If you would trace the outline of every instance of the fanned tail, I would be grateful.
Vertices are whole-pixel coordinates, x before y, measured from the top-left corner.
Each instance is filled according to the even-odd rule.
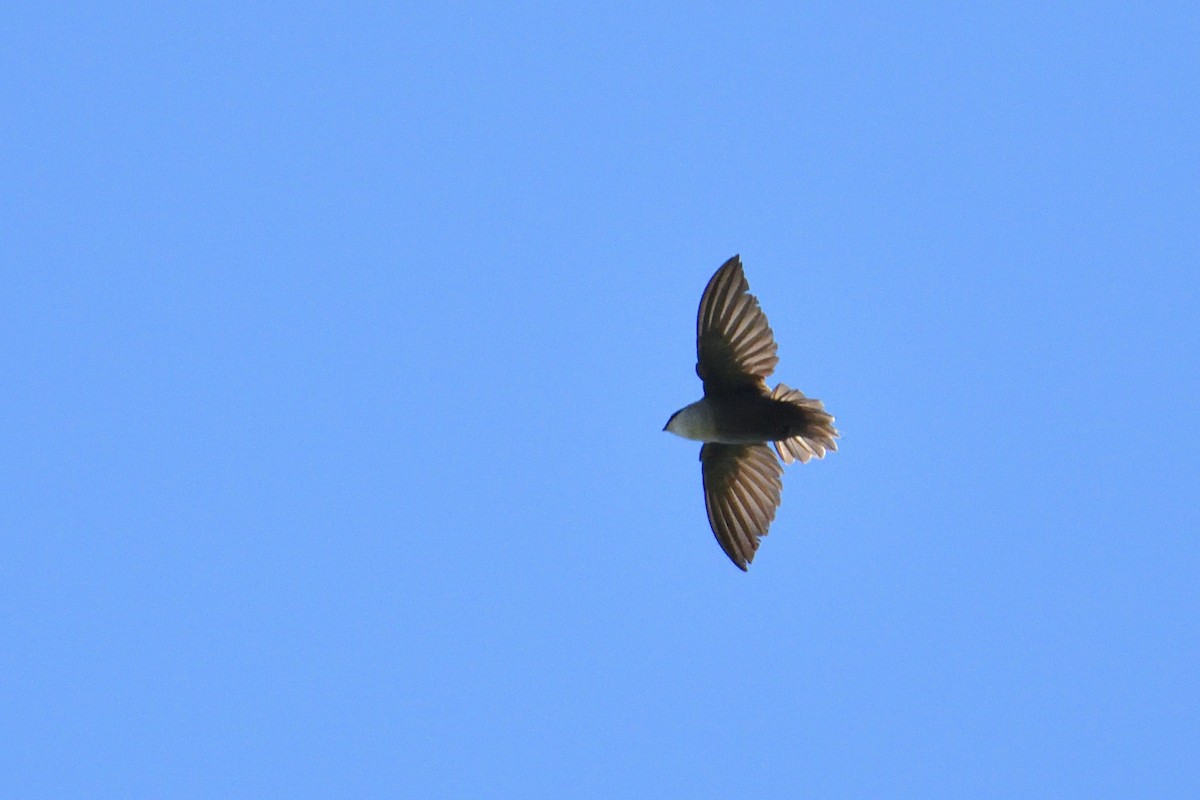
[[[803,410],[802,419],[797,426],[798,430],[787,438],[772,443],[782,461],[789,464],[796,460],[806,463],[814,457],[823,458],[827,451],[837,451],[836,439],[840,437],[838,431],[833,427],[834,417],[826,412],[821,400],[806,397],[802,392],[780,383],[771,393],[772,399],[790,404]]]

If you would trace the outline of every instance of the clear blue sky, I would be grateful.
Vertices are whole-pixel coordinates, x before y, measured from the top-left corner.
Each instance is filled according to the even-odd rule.
[[[417,798],[1200,797],[1200,434],[1200,15],[1195,4],[729,4],[205,4],[18,4],[0,10],[0,403],[0,796],[17,798],[412,797]],[[706,279],[737,252],[780,342],[779,379],[825,400],[844,435],[838,454],[787,470],[782,508],[748,575],[727,561],[706,525],[696,445],[660,431],[669,414],[701,394],[694,372],[694,313]]]

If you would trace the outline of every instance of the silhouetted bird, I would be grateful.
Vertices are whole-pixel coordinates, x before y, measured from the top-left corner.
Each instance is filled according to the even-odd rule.
[[[780,383],[771,391],[764,382],[778,364],[776,341],[756,298],[750,294],[739,256],[733,256],[712,276],[701,298],[697,322],[697,373],[704,384],[704,398],[674,413],[663,429],[688,439],[704,442],[700,452],[706,508],[711,527],[723,551],[744,572],[754,557],[760,538],[766,535],[780,502],[782,468],[766,443],[772,443],[784,463],[803,462],[836,450],[834,417],[825,412],[822,402]]]

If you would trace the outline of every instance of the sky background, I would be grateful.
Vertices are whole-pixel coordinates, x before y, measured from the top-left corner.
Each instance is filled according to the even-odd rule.
[[[16,798],[411,797],[427,798],[1200,797],[1200,430],[1200,12],[1195,4],[700,4],[242,3],[5,4],[0,21],[0,795]],[[786,470],[782,509],[747,575],[726,560],[707,526],[695,444],[660,432],[670,413],[701,396],[694,370],[695,307],[711,272],[737,252],[780,342],[777,379],[823,399],[844,435],[836,455]]]

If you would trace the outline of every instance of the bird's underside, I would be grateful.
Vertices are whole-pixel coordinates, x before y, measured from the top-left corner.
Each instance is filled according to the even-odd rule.
[[[782,384],[769,391],[765,382],[778,362],[775,339],[756,298],[750,294],[738,255],[733,257],[714,274],[703,293],[697,319],[697,373],[704,383],[704,399],[673,414],[665,430],[704,442],[700,454],[706,506],[710,524],[719,544],[734,564],[744,571],[753,559],[761,537],[767,534],[781,500],[783,466],[778,462],[808,461],[836,449],[837,432],[822,403]],[[773,444],[780,459],[772,453],[768,443]]]

